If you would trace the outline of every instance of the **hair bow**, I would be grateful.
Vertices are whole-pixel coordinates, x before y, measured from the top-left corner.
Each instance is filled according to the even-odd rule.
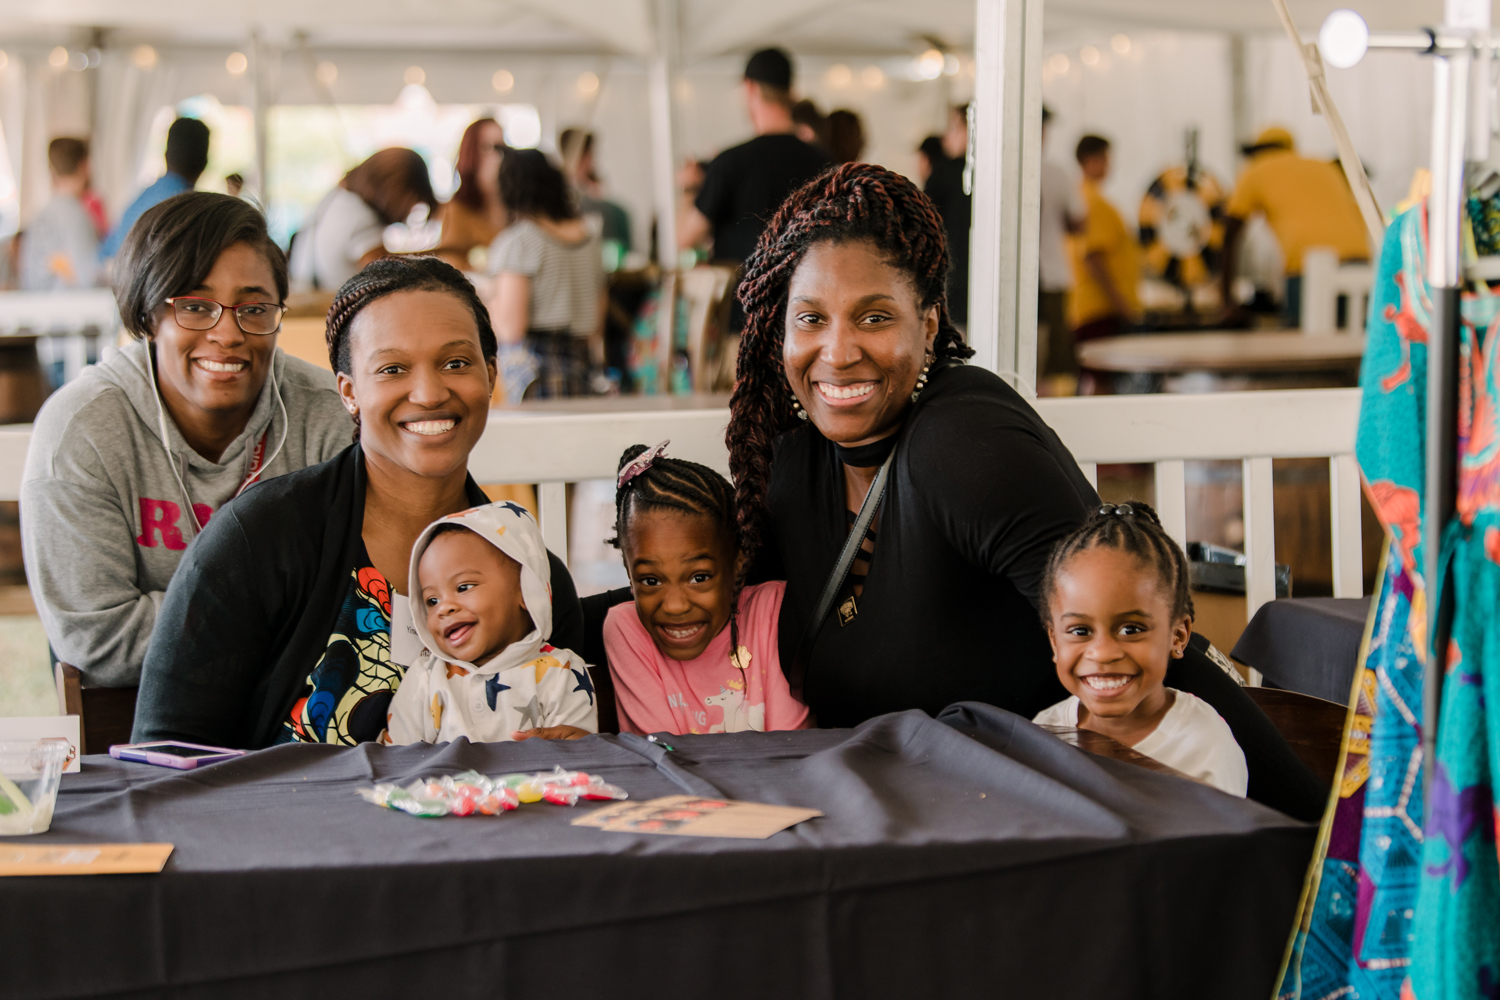
[[[670,439],[665,439],[647,450],[628,463],[619,472],[617,478],[617,491],[622,489],[638,476],[643,473],[653,465],[657,459],[663,457],[666,446],[670,443]]]

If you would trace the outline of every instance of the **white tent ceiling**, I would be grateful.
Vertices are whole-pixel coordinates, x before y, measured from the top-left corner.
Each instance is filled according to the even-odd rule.
[[[105,29],[115,41],[233,41],[257,30],[276,40],[303,32],[315,46],[484,49],[494,51],[602,52],[646,56],[654,45],[652,0],[319,0],[46,0],[0,0],[0,38],[52,42],[95,27]],[[781,44],[800,52],[915,52],[934,42],[963,50],[973,46],[974,0],[677,0],[680,46],[686,61],[748,50],[763,44]],[[1121,27],[1273,31],[1278,25],[1269,0],[1048,0],[1045,17],[1048,34]],[[1356,6],[1376,29],[1408,28],[1441,20],[1441,0],[1291,0],[1294,18],[1310,34],[1335,6]]]

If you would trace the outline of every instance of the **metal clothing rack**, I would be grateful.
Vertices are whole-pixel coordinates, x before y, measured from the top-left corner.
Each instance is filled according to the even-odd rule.
[[[1371,34],[1360,17],[1347,10],[1331,13],[1319,35],[1319,48],[1326,63],[1344,69],[1357,63],[1368,49],[1409,51],[1433,57],[1434,74],[1427,273],[1432,294],[1433,320],[1428,342],[1425,461],[1424,574],[1427,598],[1427,649],[1422,733],[1424,790],[1430,790],[1452,615],[1452,599],[1444,578],[1441,540],[1456,508],[1458,371],[1460,336],[1460,294],[1465,276],[1462,261],[1462,230],[1467,175],[1489,159],[1491,140],[1491,63],[1499,40],[1491,33],[1491,0],[1446,0],[1444,26],[1407,32]],[[1431,810],[1431,795],[1424,795],[1424,807]]]

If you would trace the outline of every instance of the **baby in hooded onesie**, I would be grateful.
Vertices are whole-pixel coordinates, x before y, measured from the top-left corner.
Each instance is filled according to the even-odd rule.
[[[593,687],[583,660],[576,653],[547,644],[552,625],[550,566],[538,526],[524,508],[509,502],[481,506],[441,519],[422,531],[413,549],[408,593],[414,626],[425,647],[407,671],[390,705],[384,743],[447,742],[463,736],[476,743],[535,738],[577,738],[598,731]]]

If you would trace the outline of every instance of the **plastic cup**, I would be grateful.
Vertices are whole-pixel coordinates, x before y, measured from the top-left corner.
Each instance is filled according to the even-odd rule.
[[[62,771],[71,758],[73,750],[68,740],[60,738],[50,738],[33,741],[0,741],[0,836],[44,833],[49,829]]]

